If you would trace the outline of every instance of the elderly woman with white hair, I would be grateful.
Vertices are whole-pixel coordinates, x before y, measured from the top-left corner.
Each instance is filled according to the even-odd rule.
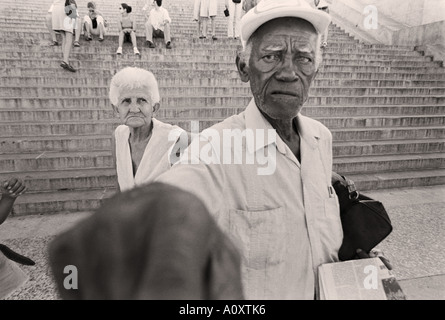
[[[109,95],[111,103],[121,122],[112,136],[112,149],[116,167],[118,184],[121,192],[139,185],[153,181],[160,174],[168,170],[179,157],[178,151],[184,148],[175,148],[176,143],[180,137],[188,140],[188,134],[180,127],[161,122],[152,116],[160,109],[160,98],[156,79],[152,73],[144,69],[128,67],[121,70],[113,76],[110,86]]]

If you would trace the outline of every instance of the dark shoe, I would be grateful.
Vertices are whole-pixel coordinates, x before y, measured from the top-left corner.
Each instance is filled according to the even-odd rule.
[[[58,41],[52,41],[51,46],[58,46],[59,45]]]
[[[85,40],[88,41],[92,41],[92,37],[89,35],[85,35]]]
[[[60,66],[65,69],[72,72],[76,72],[76,69],[70,65],[63,61]]]
[[[154,48],[157,46],[151,41],[147,40],[146,42],[149,48]]]
[[[72,44],[76,47],[80,47],[80,43],[77,41],[76,41]]]
[[[212,37],[212,40],[217,40],[217,38],[214,34]]]
[[[166,44],[166,49],[172,49],[171,43],[169,40]]]
[[[198,37],[200,38],[198,39],[206,39],[206,36],[202,35]]]

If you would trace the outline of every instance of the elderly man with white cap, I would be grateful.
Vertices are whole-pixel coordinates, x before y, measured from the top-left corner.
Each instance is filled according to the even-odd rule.
[[[262,0],[241,19],[241,34],[244,51],[237,59],[237,65],[242,82],[250,82],[253,98],[244,111],[202,132],[199,138],[195,138],[179,162],[169,171],[160,176],[157,181],[173,184],[198,196],[205,204],[223,230],[230,236],[240,251],[242,258],[242,281],[246,299],[315,299],[317,288],[317,269],[320,264],[338,261],[338,251],[342,242],[343,234],[337,197],[331,185],[332,165],[332,137],[328,129],[320,123],[299,113],[307,100],[310,86],[316,75],[321,61],[320,36],[331,22],[330,15],[313,8],[304,0]]]

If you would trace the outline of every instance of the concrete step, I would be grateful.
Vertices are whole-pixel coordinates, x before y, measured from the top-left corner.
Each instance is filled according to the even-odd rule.
[[[155,63],[160,67],[174,65],[178,65],[182,63],[192,63],[192,65],[199,63],[207,64],[212,63],[219,67],[223,64],[230,64],[232,67],[235,63],[235,54],[225,55],[196,55],[176,54],[172,55],[168,54],[154,54],[147,49],[142,51],[139,59],[140,63]],[[323,59],[321,66],[372,66],[382,68],[389,68],[393,67],[402,68],[420,67],[425,68],[438,68],[441,64],[437,61],[416,61],[378,60],[340,59]],[[0,57],[0,67],[27,66],[41,67],[54,64],[54,61],[59,62],[60,58],[60,53],[52,53],[45,55],[30,55],[27,57]],[[121,61],[122,57],[115,54],[104,54],[99,56],[94,54],[73,54],[72,59],[78,61],[84,67],[92,66],[108,68],[115,65]]]
[[[50,136],[42,137],[36,136],[6,137],[2,138],[0,154],[10,155],[12,158],[14,154],[36,154],[35,158],[45,152],[81,152],[85,151],[92,152],[107,151],[111,150],[111,134],[103,135],[77,136]],[[334,156],[343,156],[378,155],[426,153],[445,152],[445,140],[432,138],[415,140],[402,139],[400,140],[357,141],[334,141],[333,148],[333,152]]]
[[[102,188],[98,189],[92,189],[84,191],[63,191],[34,193],[25,193],[17,199],[14,205],[14,212],[17,216],[39,214],[63,213],[70,212],[92,211],[98,208],[102,205],[104,200],[112,196],[116,192],[114,188]]]
[[[32,135],[36,136],[59,135],[78,135],[101,134],[111,134],[118,123],[118,119],[114,120],[102,120],[101,122],[93,121],[85,121],[82,123],[72,122],[63,122],[59,121],[52,123],[45,123],[23,122],[16,124],[3,124],[0,129],[0,136],[5,137],[13,137],[28,136]]]
[[[390,128],[399,127],[407,127],[430,126],[440,126],[445,124],[445,115],[429,116],[397,116],[376,116],[354,117],[344,118],[346,117],[333,117],[325,118],[315,117],[315,119],[321,122],[330,129],[339,128],[357,128],[380,127],[386,127]]]
[[[383,60],[397,59],[401,57],[417,59],[418,58],[431,61],[431,58],[411,49],[407,50],[376,49],[374,50],[362,50],[356,45],[352,46],[341,44],[337,45],[333,45],[323,49],[323,55],[330,55],[336,58],[348,55],[354,56],[363,54],[375,56]],[[241,49],[239,41],[231,39],[222,38],[217,41],[212,41],[208,39],[198,39],[189,37],[184,39],[173,39],[176,48],[181,48],[180,52],[187,54],[191,54],[197,51],[209,54],[215,54],[220,52],[235,52]],[[50,38],[48,34],[42,39],[32,39],[26,40],[20,37],[15,41],[5,42],[0,49],[0,51],[11,52],[61,52],[61,46],[50,46]],[[80,53],[78,54],[114,54],[117,46],[117,41],[105,41],[101,43],[97,41],[86,42],[81,36],[80,40],[81,48],[73,47],[72,54]],[[168,54],[176,54],[177,50],[164,51],[162,44],[162,39],[154,39],[159,46],[148,51],[154,53],[168,52]],[[138,46],[142,48],[146,47],[145,42],[145,38],[141,36],[138,39]],[[126,47],[131,45],[125,42]]]
[[[113,69],[120,68],[120,60],[125,59],[125,56],[129,54],[135,59],[139,60],[140,64],[149,66],[153,69],[193,69],[197,70],[206,69],[230,69],[237,70],[234,61],[230,59],[224,59],[227,61],[219,61],[212,58],[202,57],[204,61],[200,61],[200,57],[177,59],[182,61],[177,61],[163,57],[164,61],[146,60],[142,57],[134,55],[132,50],[114,60],[80,60],[73,58],[70,63],[77,68],[92,68]],[[334,60],[332,61],[323,61],[319,68],[320,72],[328,71],[329,72],[344,71],[387,72],[397,71],[408,72],[433,72],[444,73],[443,69],[437,67],[437,62],[423,62],[420,64],[416,62],[397,65],[393,65],[393,62],[378,62]],[[6,58],[0,60],[0,68],[14,68],[18,67],[23,68],[51,68],[60,65],[60,58],[30,59]],[[157,64],[152,66],[153,62]],[[188,64],[184,65],[185,61]]]
[[[83,168],[83,169],[40,171],[23,171],[19,173],[20,177],[24,180],[29,192],[50,192],[66,190],[81,190],[110,188],[114,188],[116,184],[115,169],[111,168]],[[0,172],[0,177],[3,181],[6,177],[11,176],[11,172]]]
[[[6,154],[0,155],[0,164],[4,172],[48,171],[54,171],[93,168],[113,168],[114,164],[112,158],[111,151],[95,151],[58,152],[42,152],[38,154],[29,153],[19,154]],[[351,173],[395,171],[403,171],[424,168],[445,168],[445,153],[440,153],[428,152],[430,153],[380,154],[368,154],[367,156],[350,154],[346,156],[338,156],[334,157],[334,171],[347,174]]]
[[[445,96],[436,95],[414,96],[369,96],[326,96],[310,97],[305,105],[307,107],[313,105],[329,105],[333,106],[338,105],[389,105],[424,105],[437,104],[441,105],[445,104]],[[106,109],[110,108],[110,103],[108,97],[89,97],[75,98],[66,96],[57,98],[23,97],[8,97],[0,98],[0,109],[40,109],[55,108],[59,109],[72,108],[101,108]],[[166,97],[161,97],[161,105],[165,108],[174,108],[186,106],[190,106],[201,107],[199,106],[229,107],[238,106],[236,107],[246,106],[251,99],[251,95],[230,97],[214,96],[189,97],[182,95],[174,97],[172,96]]]
[[[36,136],[44,136],[53,135],[58,136],[71,135],[105,135],[113,132],[119,121],[117,120],[104,120],[100,122],[92,121],[83,121],[82,123],[72,122],[41,123],[37,124],[32,122],[15,124],[4,123],[0,128],[0,136],[5,137]],[[390,128],[382,127],[359,127],[353,128],[347,127],[343,128],[339,127],[331,127],[334,141],[357,141],[400,139],[404,138],[409,139],[445,138],[445,127],[442,125],[431,126],[408,127],[404,126]],[[179,126],[185,130],[190,131],[192,126],[192,120],[176,120],[165,121]],[[222,120],[220,119],[200,119],[198,123],[200,131],[211,126]]]
[[[236,67],[234,63],[215,63],[197,62],[185,63],[164,62],[154,65],[149,62],[143,62],[135,63],[139,59],[136,55],[132,54],[129,56],[124,54],[121,61],[105,61],[101,63],[102,67],[98,68],[96,62],[92,61],[90,62],[73,60],[69,62],[76,69],[79,76],[95,76],[99,74],[105,74],[110,75],[124,67],[129,66],[141,67],[153,71],[153,73],[164,72],[171,70],[174,72],[180,71],[186,74],[194,70],[204,71],[205,70],[229,70],[236,71]],[[4,60],[0,60],[0,70],[2,70],[4,76],[35,75],[45,76],[54,75],[67,75],[67,71],[60,67],[61,60],[21,61],[8,63]],[[390,77],[397,77],[401,74],[407,73],[440,74],[439,78],[443,78],[444,74],[440,68],[426,67],[391,67],[371,66],[349,65],[320,65],[319,74],[344,72],[355,73],[391,73]]]
[[[434,170],[420,170],[401,172],[390,172],[370,174],[351,174],[346,177],[354,181],[358,189],[362,191],[370,190],[374,190],[395,188],[399,188],[439,185],[445,184],[445,169],[436,169]]]
[[[12,26],[6,22],[0,22],[0,29],[5,33],[15,34],[19,32],[28,34],[28,37],[23,39],[31,39],[31,36],[38,36],[39,33],[47,35],[48,31],[43,21],[33,28],[24,23],[16,24]],[[177,21],[171,25],[171,33],[175,38],[188,37],[193,37],[198,38],[200,34],[198,34],[196,23],[188,21],[184,24],[180,26]],[[338,33],[331,33],[328,37],[329,44],[336,42],[359,43],[359,41],[347,35]],[[226,24],[220,24],[216,24],[215,34],[219,40],[223,39],[228,37]],[[136,32],[137,36],[145,37],[145,22],[140,21],[136,23]],[[117,37],[119,34],[117,24],[110,26],[107,31],[105,37]],[[209,27],[208,34],[209,39],[211,35],[211,31]],[[43,37],[38,37],[41,39],[46,39]],[[95,39],[94,35],[92,39]]]
[[[125,44],[123,57],[116,57],[117,38],[115,34],[117,7],[104,0],[95,0],[111,24],[110,32],[102,44],[97,41],[87,42],[81,36],[81,47],[72,49],[72,64],[80,69],[74,75],[60,68],[61,47],[48,47],[50,37],[44,25],[44,18],[52,0],[33,2],[3,0],[3,8],[0,12],[0,98],[0,158],[1,176],[23,173],[31,190],[19,198],[14,210],[20,214],[65,211],[90,210],[99,206],[102,200],[114,192],[115,179],[111,156],[111,134],[119,122],[113,113],[108,98],[108,86],[112,75],[123,66],[137,66],[152,70],[161,85],[162,107],[156,117],[162,121],[174,123],[190,131],[191,120],[197,120],[201,130],[231,115],[242,111],[251,98],[248,84],[241,83],[233,60],[240,47],[240,41],[225,38],[227,20],[221,13],[216,17],[218,41],[196,39],[196,23],[192,21],[193,0],[165,1],[164,6],[168,9],[173,20],[173,49],[167,51],[159,38],[157,49],[148,49],[144,42],[142,0],[132,4],[139,29],[137,41],[143,57],[134,57],[130,44]],[[442,64],[408,46],[363,45],[331,23],[329,45],[323,52],[324,60],[303,113],[320,120],[332,129],[333,138],[334,168],[354,180],[361,190],[407,186],[445,184],[443,164],[445,144],[445,73]],[[81,16],[85,13],[87,0],[77,0]],[[223,10],[224,1],[218,0],[219,12]]]
[[[168,51],[168,54],[164,54],[162,47],[156,49],[142,52],[142,58],[148,59],[154,61],[163,61],[160,59],[174,59],[174,61],[180,61],[176,59],[190,59],[190,57],[203,58],[221,58],[233,60],[237,49],[216,50],[206,47],[191,49],[185,49],[180,52],[176,51]],[[324,52],[323,59],[328,63],[332,60],[338,60],[367,62],[400,63],[414,63],[433,62],[432,56],[403,55],[351,54],[328,52]],[[34,51],[26,50],[20,51],[9,49],[4,49],[0,51],[0,59],[19,58],[19,59],[40,58],[60,58],[60,49],[51,47],[41,47],[40,51]],[[115,47],[108,48],[101,50],[96,50],[96,46],[89,46],[78,48],[73,53],[74,57],[81,60],[116,60],[119,58],[115,54]]]
[[[336,117],[341,116],[345,117],[354,116],[376,116],[397,115],[401,116],[422,115],[441,115],[445,114],[445,105],[434,104],[432,105],[344,105],[346,106],[339,105],[331,106],[327,105],[319,106],[309,106],[302,109],[301,113],[310,117],[323,116],[325,117],[330,116]]]
[[[110,134],[119,123],[117,117],[110,116],[108,119],[94,120],[88,119],[73,121],[53,120],[49,124],[46,120],[26,122],[25,121],[7,122],[1,122],[0,135],[4,137],[24,136],[33,135],[67,135],[71,134],[75,135],[96,134]],[[380,116],[332,117],[327,118],[319,117],[313,117],[325,125],[330,129],[343,129],[345,130],[382,128],[389,127],[393,130],[406,127],[415,128],[426,128],[430,127],[435,128],[443,126],[445,117],[444,115],[435,115],[431,116],[412,116],[408,117],[404,116],[388,116],[384,117]],[[202,115],[198,118],[191,118],[186,120],[182,117],[170,118],[164,118],[160,117],[159,119],[166,122],[178,125],[186,130],[190,130],[192,121],[198,121],[201,128],[206,128],[224,119],[224,117],[218,118],[214,116],[210,118],[204,118]]]
[[[443,125],[445,121],[445,114],[424,116],[416,115],[409,116],[401,115],[371,116],[369,115],[359,116],[345,115],[337,117],[331,116],[311,116],[315,119],[321,122],[329,128],[361,128],[374,127],[435,126]],[[69,112],[65,111],[61,113],[44,112],[39,114],[44,118],[13,119],[9,112],[0,122],[5,127],[0,132],[10,137],[12,133],[7,130],[17,130],[17,126],[26,125],[35,126],[34,128],[39,131],[42,124],[57,125],[64,121],[66,125],[73,123],[83,127],[92,122],[98,125],[103,122],[106,127],[109,121],[116,123],[119,121],[111,109],[106,112],[92,112],[80,110],[76,112]],[[209,121],[213,120],[220,121],[226,118],[224,114],[218,114],[209,109],[207,115],[199,112],[196,116],[188,118],[190,120]],[[167,113],[164,112],[157,117],[171,123],[176,123],[181,120],[184,121],[187,117],[179,115],[169,118]],[[229,108],[229,111],[239,111],[234,108]],[[32,116],[32,114],[26,114],[26,116]],[[5,114],[1,111],[0,115]],[[221,107],[218,111],[221,113]]]
[[[111,79],[105,78],[75,78],[57,77],[45,78],[33,76],[13,76],[9,77],[0,77],[0,86],[28,87],[108,87]],[[445,80],[415,80],[381,79],[383,80],[351,79],[324,78],[319,74],[312,83],[312,87],[366,87],[370,88],[379,87],[402,87],[406,88],[417,87],[445,87]],[[234,78],[225,77],[221,78],[209,77],[196,77],[186,78],[166,77],[157,79],[159,87],[178,86],[206,86],[249,85],[242,82],[239,78],[237,73],[233,73]]]
[[[88,150],[90,151],[62,152],[47,152],[14,154],[0,154],[0,165],[3,172],[8,172],[45,171],[92,168],[109,168],[113,167],[113,160],[111,155],[111,151],[102,151]]]
[[[411,127],[383,128],[368,128],[364,129],[354,128],[351,129],[347,128],[336,128],[331,130],[334,141],[370,141],[389,140],[393,139],[398,140],[405,139],[410,140],[427,139],[431,138],[436,139],[445,139],[445,126],[440,126],[434,127],[430,127],[417,127],[414,129]]]
[[[226,49],[230,48],[234,50],[241,49],[241,44],[239,40],[225,38],[220,36],[216,42],[209,38],[205,39],[199,39],[196,37],[172,37],[173,48],[171,52],[176,50],[208,48],[213,50]],[[422,54],[413,50],[415,48],[405,49],[395,48],[390,46],[382,48],[374,49],[361,48],[359,44],[348,41],[331,42],[324,52],[335,53],[354,54],[366,52],[373,54],[391,55],[422,56]],[[9,51],[14,50],[20,51],[20,48],[29,46],[40,47],[48,47],[54,50],[61,47],[50,47],[50,39],[49,35],[42,35],[42,38],[30,38],[26,36],[27,32],[22,35],[17,35],[17,38],[4,38],[5,50]],[[81,47],[73,49],[73,52],[81,52],[80,49],[88,46],[100,50],[108,51],[112,49],[116,50],[118,42],[117,38],[108,37],[101,43],[94,41],[87,43],[81,37],[80,40]],[[140,48],[147,48],[145,42],[145,35],[137,35],[137,46]],[[155,39],[155,43],[158,45],[157,49],[151,49],[149,51],[164,50],[162,39]],[[124,47],[130,47],[131,43],[124,43]]]
[[[424,140],[410,140],[406,139],[398,140],[361,141],[337,141],[333,143],[333,152],[334,158],[341,157],[359,156],[380,155],[420,154],[421,155],[429,153],[443,153],[445,150],[445,139],[430,139],[432,138]]]
[[[135,60],[122,63],[119,68],[107,70],[94,68],[84,69],[80,69],[75,73],[70,74],[69,79],[77,80],[78,79],[93,79],[100,78],[106,80],[106,85],[108,85],[112,76],[117,70],[126,66],[132,66],[145,68],[152,71],[159,81],[164,78],[177,79],[180,81],[186,81],[188,80],[192,82],[199,78],[210,79],[219,79],[217,78],[231,79],[235,81],[239,81],[239,76],[238,71],[233,68],[222,70],[210,69],[212,70],[188,70],[166,69],[153,69],[150,65],[139,63]],[[343,80],[378,80],[395,79],[407,81],[432,80],[445,80],[445,73],[403,73],[399,72],[387,73],[352,72],[340,71],[336,72],[320,71],[317,77],[323,78]],[[44,79],[66,77],[68,72],[56,66],[53,68],[2,68],[0,77],[6,78],[13,77],[38,77]]]
[[[355,157],[351,156],[345,157],[338,157],[334,159],[333,170],[336,172],[340,172],[344,175],[362,173],[395,172],[399,171],[403,172],[422,169],[445,169],[445,154],[441,153],[433,153],[429,154],[422,154],[390,155],[379,155],[363,157]]]
[[[402,87],[391,87],[387,88],[381,87],[348,87],[342,86],[340,87],[311,87],[309,91],[309,96],[337,96],[342,95],[355,96],[378,95],[386,96],[393,95],[397,96],[401,95],[406,96],[439,95],[445,94],[445,87],[412,87],[408,88]],[[32,97],[37,96],[46,98],[64,96],[80,97],[97,96],[106,96],[110,90],[107,86],[71,87],[29,87],[25,86],[17,87],[12,87],[0,86],[0,98],[7,97]],[[191,96],[245,96],[251,93],[250,87],[246,84],[239,83],[238,85],[232,84],[232,86],[170,86],[160,87],[159,92],[161,96],[176,96],[180,95]]]
[[[405,73],[401,74],[372,73],[328,72],[323,72],[318,74],[314,81],[314,87],[329,86],[368,87],[383,87],[388,86],[411,87],[441,87],[445,81],[445,73],[423,74],[409,74]],[[37,85],[42,86],[90,86],[95,85],[108,87],[112,77],[111,73],[106,72],[99,76],[89,77],[85,77],[81,70],[67,77],[65,72],[54,72],[53,77],[44,77],[32,74],[32,70],[27,70],[27,74],[19,75],[21,74],[7,76],[6,74],[0,75],[0,85],[29,86]],[[220,84],[228,84],[241,83],[237,70],[204,70],[202,71],[192,70],[185,72],[181,70],[154,70],[159,86],[175,85],[192,86],[200,86],[204,85],[213,86]],[[3,69],[4,72],[14,70],[8,69]]]
[[[55,192],[50,192],[36,193],[28,192],[18,198],[14,206],[14,213],[18,216],[36,214],[45,214],[67,212],[89,211],[97,208],[117,191],[113,188],[104,187],[95,189],[75,191],[67,191],[63,190]],[[445,183],[445,170],[441,169],[437,170],[420,170],[408,172],[397,172],[373,174],[348,174],[347,177],[353,180],[360,191],[365,193],[370,190],[397,188],[408,186],[414,187],[419,186],[440,185]]]
[[[310,106],[302,109],[302,114],[312,117],[340,117],[344,118],[353,117],[383,117],[394,116],[400,118],[408,118],[402,121],[409,121],[409,117],[443,116],[445,113],[445,105],[419,106],[365,106]],[[54,109],[0,109],[0,123],[24,121],[44,122],[57,121],[67,121],[104,120],[117,118],[111,107],[104,109]],[[162,108],[158,110],[156,117],[162,119],[194,119],[209,118],[224,119],[232,115],[237,114],[243,111],[245,107],[204,107],[200,108],[183,106],[180,108]]]
[[[1,154],[43,153],[44,152],[65,152],[88,151],[107,151],[111,150],[111,134],[103,134],[105,135],[71,136],[39,136],[1,137]]]

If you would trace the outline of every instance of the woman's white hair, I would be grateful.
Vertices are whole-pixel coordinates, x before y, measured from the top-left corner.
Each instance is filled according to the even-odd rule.
[[[112,105],[117,106],[120,94],[125,91],[129,90],[138,89],[146,89],[151,98],[152,105],[160,102],[159,90],[157,81],[155,77],[151,72],[144,69],[133,67],[126,67],[118,72],[112,77],[110,85],[109,96],[110,101]]]

